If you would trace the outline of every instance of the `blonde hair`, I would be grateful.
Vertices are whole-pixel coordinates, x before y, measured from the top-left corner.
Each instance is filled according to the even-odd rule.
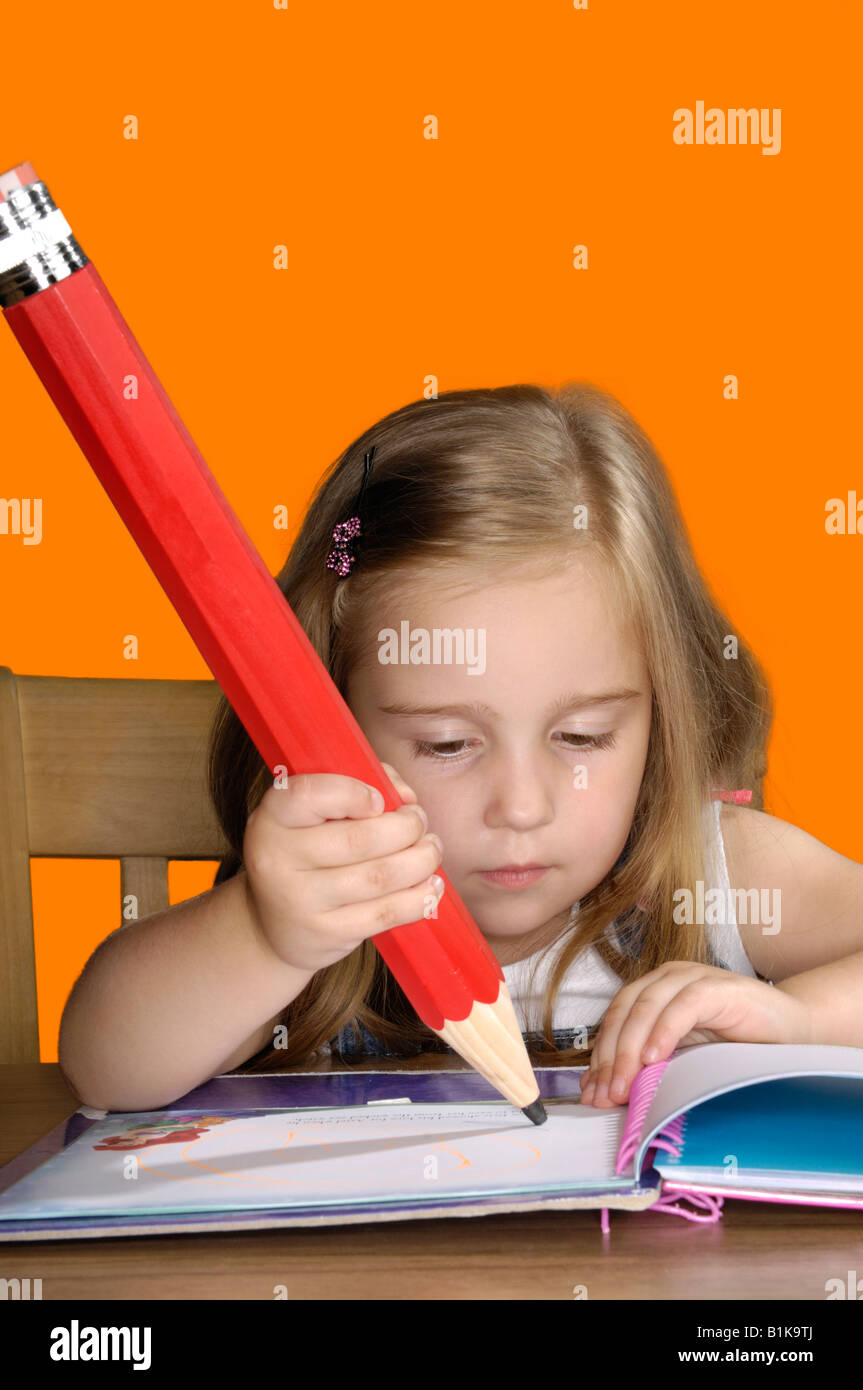
[[[564,933],[543,999],[542,1039],[528,1044],[532,1058],[582,1062],[589,1047],[558,1049],[551,1036],[554,999],[565,973],[579,954],[592,945],[624,984],[674,958],[712,963],[712,952],[702,925],[674,923],[674,892],[707,877],[703,810],[715,787],[751,788],[751,805],[760,809],[773,704],[763,670],[712,597],[700,573],[666,472],[646,434],[613,395],[580,381],[555,390],[527,384],[447,392],[432,400],[416,400],[389,414],[359,436],[325,472],[277,582],[343,697],[352,668],[367,657],[365,632],[381,591],[422,569],[455,581],[465,565],[529,567],[535,572],[554,571],[582,545],[601,558],[617,604],[641,641],[654,695],[646,763],[624,861],[585,897]],[[288,1029],[288,1046],[263,1053],[246,1066],[262,1072],[301,1061],[349,1024],[368,1028],[382,1043],[404,1054],[444,1050],[436,1034],[420,1022],[370,940],[315,976],[281,1016]],[[210,791],[231,851],[221,864],[214,886],[241,868],[244,824],[273,778],[224,697],[217,710],[210,743]],[[366,493],[358,562],[349,578],[340,579],[325,565],[334,526],[351,514],[363,471],[363,455],[374,443],[377,453]],[[637,933],[639,952],[626,955],[613,943],[624,922]],[[575,504],[587,506],[587,528],[573,529]],[[726,639],[737,637],[736,659],[726,659]]]

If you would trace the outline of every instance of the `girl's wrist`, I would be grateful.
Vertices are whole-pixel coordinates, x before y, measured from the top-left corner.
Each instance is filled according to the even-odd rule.
[[[777,982],[770,982],[776,990],[780,992],[793,1002],[792,1015],[790,1021],[790,1034],[786,1042],[809,1045],[825,1041],[820,1022],[820,1013],[806,985],[800,992],[795,983],[798,977],[793,977]]]
[[[284,975],[286,987],[292,991],[286,1003],[291,1001],[305,986],[316,972],[312,970],[304,970],[284,960],[276,950],[261,920],[245,868],[241,866],[234,878],[240,881],[238,890],[241,894],[249,933],[260,951],[265,967],[269,970],[278,971]]]

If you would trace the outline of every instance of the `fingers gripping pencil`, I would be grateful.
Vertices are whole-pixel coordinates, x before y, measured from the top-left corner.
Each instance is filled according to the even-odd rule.
[[[388,811],[402,804],[380,763],[251,540],[241,526],[95,268],[32,167],[24,163],[0,175],[0,302],[7,322],[268,767],[296,772],[333,772],[354,777],[380,788]],[[371,938],[422,1020],[538,1125],[546,1116],[500,965],[441,868],[446,887],[436,917],[389,929]],[[138,382],[135,400],[126,389],[131,377]]]

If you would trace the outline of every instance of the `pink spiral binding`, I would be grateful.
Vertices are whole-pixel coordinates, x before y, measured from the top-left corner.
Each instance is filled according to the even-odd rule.
[[[632,1083],[627,1118],[618,1151],[615,1167],[615,1174],[620,1174],[636,1153],[640,1139],[644,1121],[664,1070],[672,1059],[668,1058],[643,1067]],[[669,1134],[674,1123],[669,1128]]]
[[[646,1117],[662,1075],[671,1057],[644,1067],[638,1074],[632,1084],[628,1113],[615,1164],[615,1174],[619,1174],[635,1156],[640,1142]],[[711,1224],[720,1220],[724,1198],[716,1195],[691,1192],[664,1195],[646,1210],[663,1214],[675,1214],[693,1222]],[[686,1114],[681,1114],[670,1121],[651,1141],[646,1152],[646,1166],[650,1166],[656,1149],[661,1148],[679,1157],[685,1128]],[[609,1208],[601,1208],[601,1228],[604,1234],[609,1232]],[[690,1211],[680,1205],[680,1201],[688,1201],[703,1211]]]

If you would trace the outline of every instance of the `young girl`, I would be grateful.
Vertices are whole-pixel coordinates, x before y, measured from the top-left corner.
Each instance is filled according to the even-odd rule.
[[[68,1000],[61,1027],[59,1062],[83,1102],[120,1110],[160,1107],[222,1070],[281,1069],[327,1049],[342,1057],[448,1050],[417,1018],[371,941],[373,934],[436,910],[441,863],[502,966],[534,1063],[553,1058],[591,1066],[582,1079],[584,1101],[598,1106],[624,1103],[639,1067],[691,1043],[716,1040],[863,1044],[863,867],[760,809],[772,707],[763,671],[711,596],[699,572],[664,468],[645,434],[614,397],[581,383],[553,391],[530,385],[450,392],[397,409],[358,438],[325,474],[278,583],[407,806],[384,814],[363,782],[329,774],[298,775],[279,788],[226,701],[219,708],[210,749],[211,794],[230,847],[209,893],[116,931],[93,955]],[[361,531],[349,559],[336,528],[356,512],[360,494]],[[737,926],[735,899],[749,910]]]

